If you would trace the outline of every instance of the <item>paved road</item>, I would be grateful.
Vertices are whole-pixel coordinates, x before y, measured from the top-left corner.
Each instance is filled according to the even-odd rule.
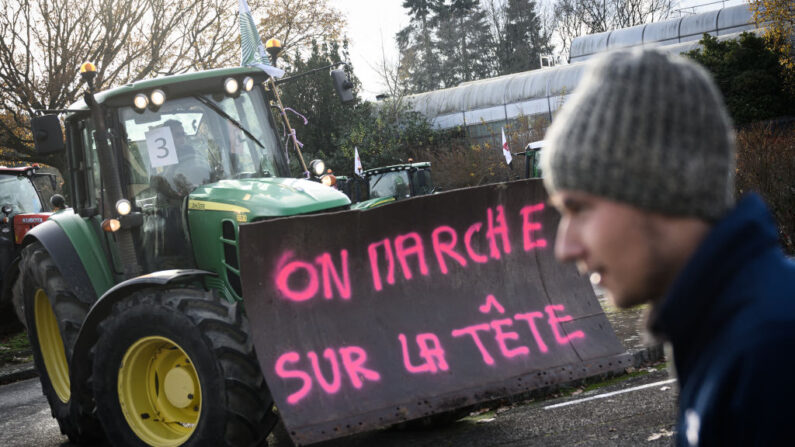
[[[49,406],[41,391],[39,377],[1,386],[0,391],[0,445],[10,447],[37,446],[53,446],[70,445],[65,437],[61,435],[56,421],[52,418]]]
[[[505,446],[671,446],[675,410],[676,384],[671,382],[665,370],[630,379],[593,391],[570,397],[531,402],[525,402],[484,414],[472,420],[464,420],[443,428],[420,430],[383,430],[319,444],[323,447],[405,446],[456,447]],[[9,447],[22,446],[71,446],[60,433],[40,390],[38,378],[0,387],[0,445]],[[286,447],[291,445],[282,427],[269,438],[270,447]],[[653,386],[636,389],[644,384]],[[548,408],[560,404],[567,405]]]

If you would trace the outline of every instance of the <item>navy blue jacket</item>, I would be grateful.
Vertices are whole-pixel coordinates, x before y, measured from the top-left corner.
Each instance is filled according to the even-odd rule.
[[[757,195],[749,195],[740,201],[734,209],[714,226],[673,284],[668,293],[654,313],[652,331],[666,336],[673,346],[674,360],[681,390],[677,426],[677,443],[681,445],[724,446],[728,445],[759,446],[795,445],[795,309],[795,264],[784,255],[778,245],[776,225],[762,200]]]

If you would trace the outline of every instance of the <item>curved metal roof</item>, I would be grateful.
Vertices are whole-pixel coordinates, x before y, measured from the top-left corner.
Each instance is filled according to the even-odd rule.
[[[748,5],[744,4],[669,20],[606,32],[583,36],[575,38],[571,45],[570,56],[570,63],[584,61],[600,51],[609,49],[653,44],[662,45],[672,45],[690,41],[698,41],[704,33],[716,36],[733,34],[758,28]]]
[[[427,117],[437,127],[448,128],[513,119],[521,114],[526,116],[544,114],[551,120],[552,114],[575,89],[583,73],[584,63],[574,63],[463,83],[455,87],[407,96],[413,108]],[[659,47],[663,50],[678,53],[684,53],[700,47],[698,42],[704,31],[718,36],[719,40],[737,39],[742,31],[758,29],[747,6],[740,5],[693,16],[576,38],[572,45],[572,62],[579,62],[602,50],[643,45]]]
[[[551,67],[465,83],[455,87],[418,94],[407,97],[415,110],[425,115],[438,126],[444,128],[510,119],[520,115],[550,114],[556,108],[557,98],[571,93],[579,81],[582,74],[582,64]]]

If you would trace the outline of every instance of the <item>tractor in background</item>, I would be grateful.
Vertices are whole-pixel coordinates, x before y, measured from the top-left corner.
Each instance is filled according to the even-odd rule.
[[[538,140],[540,141],[531,142],[526,145],[524,151],[513,153],[514,156],[525,156],[524,177],[525,179],[534,178],[541,178],[543,173],[539,165],[540,159],[540,152],[543,148],[545,144],[545,140]]]
[[[25,323],[21,302],[13,299],[13,286],[16,282],[18,274],[16,267],[22,240],[27,232],[37,225],[48,219],[54,209],[50,202],[51,197],[55,204],[63,208],[63,196],[53,194],[57,187],[55,175],[41,172],[38,163],[30,166],[16,167],[0,167],[0,333],[7,333],[21,328],[19,323]]]
[[[407,198],[431,194],[437,191],[432,182],[430,162],[414,162],[410,159],[407,163],[381,167],[365,170],[361,176],[337,177],[337,187],[348,195],[354,203],[351,209],[368,209],[383,205]]]

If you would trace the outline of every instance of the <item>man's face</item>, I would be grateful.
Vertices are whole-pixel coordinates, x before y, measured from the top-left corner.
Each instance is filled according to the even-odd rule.
[[[673,265],[665,259],[664,243],[658,228],[662,223],[659,216],[638,209],[634,207],[577,191],[561,190],[550,196],[550,201],[560,212],[562,216],[558,229],[555,247],[556,257],[562,261],[575,261],[580,272],[590,274],[591,280],[606,289],[616,306],[624,308],[658,299],[664,294],[671,278]]]

